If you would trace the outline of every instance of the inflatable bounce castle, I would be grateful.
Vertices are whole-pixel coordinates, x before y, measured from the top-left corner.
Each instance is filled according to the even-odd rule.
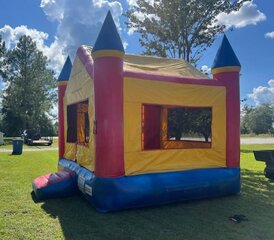
[[[125,54],[123,46],[110,12],[109,11],[93,48],[86,46],[79,47],[73,65],[68,58],[58,79],[59,109],[59,172],[39,177],[33,181],[33,190],[39,199],[69,195],[80,191],[90,203],[100,212],[106,212],[132,208],[163,204],[180,201],[215,197],[240,193],[239,149],[240,145],[240,119],[239,78],[240,64],[225,35],[217,53],[212,69],[213,79],[207,77],[183,60],[141,56]],[[203,131],[195,130],[196,122],[203,123]]]

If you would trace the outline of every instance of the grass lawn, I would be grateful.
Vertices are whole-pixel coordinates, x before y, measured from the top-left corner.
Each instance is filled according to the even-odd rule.
[[[257,134],[259,135],[253,134],[241,134],[241,138],[273,138],[274,136],[273,134]]]
[[[43,145],[38,145],[30,146],[25,144],[23,145],[23,149],[35,149],[52,148],[57,148],[58,146],[58,138],[55,138],[54,137],[53,142],[51,146]],[[3,149],[8,149],[12,150],[13,146],[12,145],[12,139],[14,138],[4,138],[4,145],[0,145],[0,150]]]
[[[57,151],[25,152],[20,156],[13,156],[6,153],[0,153],[0,239],[74,239],[78,240],[91,239],[109,239],[113,240],[134,239],[173,239],[188,240],[208,239],[212,240],[229,239],[254,240],[258,239],[267,240],[274,240],[274,234],[273,222],[274,216],[274,184],[263,176],[264,163],[254,161],[252,149],[273,149],[273,145],[243,145],[241,152],[242,184],[242,194],[234,196],[181,203],[158,207],[132,210],[114,213],[104,214],[97,213],[81,196],[77,196],[63,199],[54,199],[38,203],[33,201],[31,194],[31,183],[32,179],[42,174],[55,171],[57,163]],[[229,220],[230,215],[243,214],[249,219],[240,223],[235,223]]]

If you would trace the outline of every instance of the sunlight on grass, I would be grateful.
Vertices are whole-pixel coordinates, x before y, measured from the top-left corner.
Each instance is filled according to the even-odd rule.
[[[273,220],[274,212],[274,184],[263,176],[264,163],[255,161],[252,151],[254,149],[273,149],[272,145],[243,145],[241,151],[242,185],[242,193],[237,196],[233,196],[174,204],[151,208],[137,209],[114,213],[106,214],[97,213],[80,195],[63,199],[54,199],[43,202],[34,202],[31,195],[31,183],[32,179],[43,174],[56,171],[57,167],[57,151],[25,152],[20,156],[13,156],[6,153],[0,153],[0,194],[1,198],[0,211],[0,239],[106,239],[178,239],[182,240],[189,239],[193,240],[202,239],[239,239],[243,240],[258,239],[274,240]],[[250,220],[239,223],[233,223],[228,218],[235,214],[243,214]]]
[[[59,139],[55,138],[54,137],[53,142],[51,146],[43,145],[37,145],[31,146],[24,144],[23,146],[23,150],[26,149],[41,149],[46,148],[48,149],[53,148],[57,148],[58,146],[58,140]],[[8,149],[12,150],[13,146],[12,145],[12,138],[5,138],[4,141],[4,145],[0,145],[0,150],[3,149]]]
[[[253,134],[241,134],[241,138],[273,138],[273,134],[257,134],[259,135]]]

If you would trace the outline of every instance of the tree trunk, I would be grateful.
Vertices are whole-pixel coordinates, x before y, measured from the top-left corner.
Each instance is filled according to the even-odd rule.
[[[181,140],[181,137],[182,135],[181,131],[177,130],[175,134],[175,137],[177,141]]]

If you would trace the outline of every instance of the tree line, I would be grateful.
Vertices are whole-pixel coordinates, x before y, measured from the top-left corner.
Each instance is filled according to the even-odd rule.
[[[195,136],[199,135],[204,137],[205,142],[208,142],[211,136],[212,114],[210,109],[203,108],[201,109],[173,108],[168,113],[168,136],[173,138],[177,140],[180,140],[182,136],[186,135]],[[274,104],[261,104],[263,105],[254,106],[244,105],[241,110],[241,134],[265,134],[274,135]]]
[[[246,105],[242,108],[241,115],[241,133],[244,134],[269,134],[273,135],[274,133],[274,105],[272,104],[263,104],[255,107]]]

